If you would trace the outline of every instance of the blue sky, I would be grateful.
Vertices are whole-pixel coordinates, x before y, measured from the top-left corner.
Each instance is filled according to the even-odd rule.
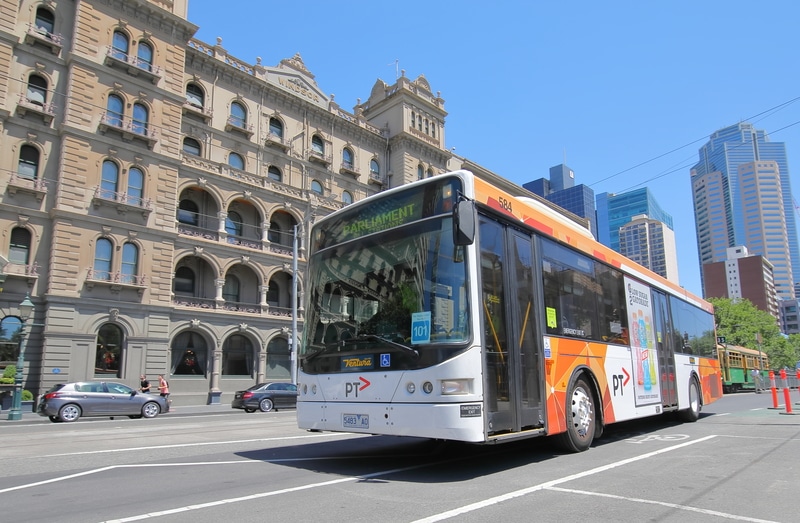
[[[447,148],[518,184],[549,176],[549,167],[565,162],[576,172],[576,183],[586,184],[596,192],[620,193],[646,185],[674,220],[681,285],[698,295],[701,291],[689,176],[699,149],[715,130],[745,120],[768,132],[771,142],[786,142],[794,192],[800,191],[800,99],[800,57],[797,35],[800,30],[800,1],[780,0],[759,3],[737,0],[648,2],[638,1],[495,1],[406,1],[280,2],[261,0],[189,0],[189,20],[200,27],[195,37],[212,45],[220,36],[225,50],[251,65],[259,56],[267,67],[299,53],[323,92],[334,95],[339,106],[351,112],[359,97],[365,102],[377,78],[393,84],[398,66],[413,80],[422,73],[445,100]]]

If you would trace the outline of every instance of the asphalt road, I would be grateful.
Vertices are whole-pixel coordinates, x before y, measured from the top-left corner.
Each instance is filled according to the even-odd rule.
[[[402,438],[309,433],[296,428],[294,411],[247,414],[224,406],[181,407],[155,419],[81,419],[74,423],[54,423],[27,413],[20,422],[0,421],[0,501],[2,521],[95,522],[107,521],[214,522],[284,521],[423,522],[450,520],[462,522],[605,521],[798,521],[795,497],[800,486],[800,416],[786,414],[779,395],[781,408],[774,410],[770,394],[743,393],[729,396],[705,408],[699,422],[683,425],[668,416],[616,425],[585,454],[561,454],[544,438],[493,446],[479,446]],[[790,399],[800,404],[800,395],[795,389]]]

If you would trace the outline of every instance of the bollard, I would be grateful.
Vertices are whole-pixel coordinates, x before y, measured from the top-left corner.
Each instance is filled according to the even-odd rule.
[[[769,409],[779,409],[777,392],[775,380],[775,376],[774,371],[770,370],[769,372],[770,386],[773,403],[773,406]]]
[[[796,370],[797,386],[798,384],[797,388],[799,395],[800,393],[800,368],[799,368]],[[800,401],[795,404],[800,405]]]
[[[780,414],[794,415],[795,414],[792,409],[790,394],[790,390],[788,386],[787,375],[785,368],[780,370],[780,376],[783,382],[783,389],[785,405],[785,411]]]

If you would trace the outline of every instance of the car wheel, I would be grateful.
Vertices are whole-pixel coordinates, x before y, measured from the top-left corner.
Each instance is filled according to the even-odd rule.
[[[79,406],[74,404],[68,404],[61,407],[58,416],[60,421],[67,422],[72,422],[78,419],[82,412]]]
[[[259,405],[259,409],[263,412],[268,412],[272,410],[273,410],[274,405],[272,400],[268,398],[265,398],[260,401]]]
[[[63,421],[57,416],[50,415],[52,416],[49,416],[50,421],[55,423]]]
[[[254,408],[246,408],[244,409],[246,413],[252,413],[256,411],[256,409]]]
[[[143,405],[142,410],[142,416],[149,419],[154,418],[160,413],[160,409],[159,405],[155,402],[150,401]]]

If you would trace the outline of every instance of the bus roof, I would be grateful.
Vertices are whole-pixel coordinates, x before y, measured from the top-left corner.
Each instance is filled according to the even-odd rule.
[[[713,312],[713,307],[707,301],[606,246],[598,242],[588,230],[551,208],[529,197],[514,195],[474,175],[468,171],[458,171],[459,174],[473,177],[475,200],[481,204],[517,220],[536,230],[574,247],[588,255],[592,256],[650,284],[654,284],[670,293],[683,298],[709,312]]]

